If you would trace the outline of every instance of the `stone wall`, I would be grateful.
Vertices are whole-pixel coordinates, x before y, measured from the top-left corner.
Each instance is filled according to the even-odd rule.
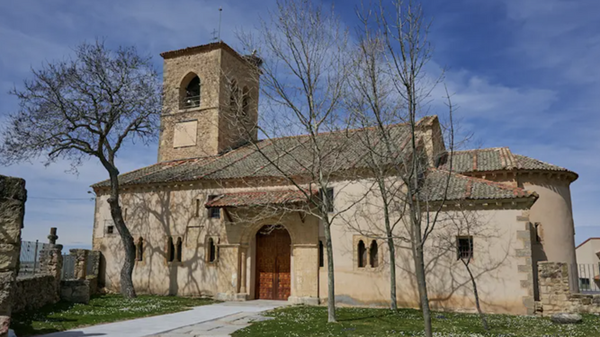
[[[537,304],[536,313],[546,316],[561,312],[572,313],[600,313],[600,295],[585,294],[577,293],[571,293],[569,281],[569,269],[567,263],[553,262],[538,262],[538,269],[540,301]]]
[[[61,300],[74,303],[89,303],[90,297],[92,294],[92,289],[94,286],[90,283],[96,283],[96,278],[88,280],[89,279],[75,279],[65,280],[61,281],[61,285],[60,296]]]
[[[74,278],[60,281],[60,299],[64,301],[76,303],[89,303],[90,297],[97,293],[98,283],[99,266],[101,255],[99,251],[92,251],[84,249],[71,249],[69,254],[75,257]]]
[[[15,282],[16,272],[19,260],[21,231],[25,210],[25,203],[27,195],[25,187],[25,180],[18,178],[0,176],[0,227],[2,230],[0,232],[0,337],[7,336],[10,323],[10,317],[12,309],[12,302],[11,293],[15,286]]]
[[[58,302],[58,290],[56,281],[53,275],[46,274],[18,278],[13,293],[13,297],[12,312],[19,312],[27,310],[35,310],[40,308],[47,304],[52,304]]]
[[[36,310],[48,304],[52,304],[59,301],[60,280],[63,260],[62,255],[62,245],[56,245],[56,239],[58,238],[56,228],[51,228],[49,237],[49,247],[39,252],[39,270],[40,274],[31,276],[22,276],[16,279],[16,286],[13,290],[13,312],[18,312],[28,310]]]

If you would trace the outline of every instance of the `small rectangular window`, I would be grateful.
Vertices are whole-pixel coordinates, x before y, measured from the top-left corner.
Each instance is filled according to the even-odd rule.
[[[114,232],[114,226],[110,225],[111,226],[107,226],[107,234],[113,234]]]
[[[215,207],[212,207],[208,208],[208,217],[211,218],[216,219],[220,219],[220,208]],[[209,195],[208,197],[208,201],[210,201],[216,198],[218,196],[214,195]]]
[[[323,202],[326,209],[330,213],[334,211],[334,189],[332,188],[326,188],[324,194],[322,190],[321,189],[320,195],[322,202]]]
[[[588,278],[579,278],[580,288],[580,290],[589,290],[590,288],[590,279]]]
[[[209,238],[208,243],[208,261],[209,263],[213,263],[216,262],[217,256],[217,247],[213,238]]]
[[[173,262],[175,258],[175,246],[172,237],[169,237],[167,243],[167,261],[169,262]]]
[[[183,243],[181,238],[180,236],[177,240],[176,245],[176,261],[178,262],[182,262],[182,253]]]
[[[199,199],[196,199],[195,202],[195,217],[199,217],[200,215],[200,211],[201,203]]]
[[[319,240],[319,245],[318,249],[319,257],[319,267],[324,267],[324,248],[323,241],[321,240]]]
[[[136,248],[136,255],[137,261],[143,261],[144,247],[144,242],[143,238],[139,237],[138,242]]]
[[[460,236],[458,237],[457,238],[457,259],[469,259],[473,258],[473,240],[472,236]]]

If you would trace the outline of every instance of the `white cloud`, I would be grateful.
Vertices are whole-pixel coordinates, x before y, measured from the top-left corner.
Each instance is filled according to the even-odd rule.
[[[449,71],[446,77],[449,90],[453,93],[452,102],[458,109],[458,115],[467,118],[474,118],[492,121],[502,121],[508,126],[521,125],[525,122],[548,111],[557,98],[555,91],[547,89],[520,87],[513,87],[498,83],[492,83],[487,79],[471,73],[465,70],[455,72]],[[443,88],[439,87],[437,92],[441,97]]]
[[[109,45],[136,45],[141,53],[151,54],[159,66],[160,59],[157,54],[163,51],[210,42],[212,31],[218,27],[218,3],[206,0],[202,1],[188,0],[174,3],[154,0],[85,2],[43,2],[24,0],[17,2],[0,2],[0,67],[3,76],[0,86],[0,122],[4,119],[7,113],[16,110],[17,100],[5,93],[15,84],[19,85],[23,79],[30,75],[30,67],[38,67],[42,62],[60,59],[72,53],[71,48],[82,41],[104,37]],[[70,163],[61,160],[45,168],[38,160],[20,165],[0,169],[0,174],[16,176],[26,179],[29,196],[26,206],[25,226],[22,239],[44,241],[51,227],[58,227],[60,242],[68,245],[91,244],[94,203],[88,200],[89,185],[107,178],[104,168],[93,159],[80,166],[77,176],[67,172],[70,168]],[[252,27],[265,3],[223,4],[222,39],[235,45],[235,27],[248,28]],[[122,149],[117,161],[121,172],[126,172],[155,163],[157,143],[147,148],[139,145]]]
[[[532,79],[525,85],[486,77],[467,68],[448,71],[446,75],[449,89],[453,94],[453,103],[460,107],[456,115],[462,119],[464,127],[476,133],[486,146],[511,146],[515,152],[538,158],[577,171],[581,176],[572,188],[576,225],[594,225],[600,183],[596,177],[600,164],[600,139],[596,136],[600,117],[595,111],[600,102],[599,89],[600,69],[597,65],[600,54],[600,37],[597,33],[597,15],[600,5],[597,0],[580,0],[575,6],[572,2],[556,0],[504,0],[515,31],[511,52],[517,62],[511,71],[535,69],[542,73],[540,80]],[[104,36],[109,44],[136,45],[140,51],[150,53],[160,64],[159,52],[208,42],[218,25],[218,6],[223,5],[222,39],[236,46],[235,29],[253,29],[258,18],[272,2],[242,2],[186,1],[168,2],[152,0],[85,2],[45,2],[22,0],[0,3],[0,72],[3,76],[0,86],[0,114],[14,109],[17,101],[4,93],[28,75],[30,66],[38,66],[42,61],[60,58],[69,53],[71,47],[83,40]],[[78,176],[63,172],[69,168],[68,162],[60,162],[46,168],[38,163],[0,169],[0,173],[26,177],[31,198],[28,204],[24,239],[44,239],[50,226],[59,227],[60,242],[68,244],[91,241],[93,203],[82,200],[75,201],[38,199],[33,197],[70,198],[87,198],[90,184],[105,179],[106,174],[96,162],[85,163]],[[126,150],[121,161],[122,172],[148,165],[156,160],[156,145],[141,151]],[[432,109],[441,109],[442,85],[431,94],[436,101]]]
[[[600,74],[600,69],[597,65],[597,61],[600,56],[600,35],[598,35],[598,21],[597,14],[600,9],[600,2],[593,0],[580,0],[575,2],[556,0],[504,0],[507,6],[509,17],[518,29],[514,53],[521,57],[526,57],[532,66],[550,69],[555,76],[568,80],[576,84],[592,84],[597,85]]]

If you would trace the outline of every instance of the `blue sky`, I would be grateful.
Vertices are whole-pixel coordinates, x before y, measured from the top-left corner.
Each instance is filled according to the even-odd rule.
[[[576,171],[581,177],[571,186],[577,243],[590,236],[600,236],[600,223],[594,213],[600,203],[600,139],[598,133],[600,118],[597,108],[600,104],[600,21],[596,18],[600,10],[600,2],[596,0],[556,0],[427,0],[425,4],[426,15],[434,20],[430,37],[436,49],[431,68],[447,67],[446,82],[459,109],[457,113],[462,130],[474,133],[472,147],[509,146],[514,153],[526,155]],[[111,46],[134,45],[143,53],[151,55],[158,69],[162,67],[160,52],[209,42],[218,22],[218,7],[223,6],[222,39],[233,46],[240,46],[235,36],[236,30],[251,30],[274,2],[270,0],[222,1],[160,1],[156,0],[52,1],[0,1],[0,124],[5,113],[16,110],[17,100],[6,92],[30,75],[30,68],[70,55],[72,47],[83,41],[102,37]],[[0,168],[0,174],[18,176],[27,179],[29,197],[23,235],[24,240],[45,239],[50,227],[59,227],[59,242],[71,246],[90,246],[94,206],[88,185],[106,178],[104,170],[94,161],[86,162],[76,175],[68,173],[69,163],[61,161],[46,168],[34,159],[33,163]],[[118,161],[122,172],[155,163],[157,146],[126,148]],[[360,1],[336,1],[336,7],[348,28],[355,26],[354,8]]]

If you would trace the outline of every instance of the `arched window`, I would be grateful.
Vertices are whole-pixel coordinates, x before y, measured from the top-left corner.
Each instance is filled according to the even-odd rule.
[[[175,255],[175,249],[172,236],[168,238],[167,247],[167,261],[170,262],[174,261]]]
[[[216,260],[217,256],[217,252],[216,245],[213,239],[214,238],[209,238],[208,243],[208,262],[210,263],[214,263]]]
[[[365,267],[367,258],[367,251],[364,243],[361,239],[358,244],[358,250],[357,248],[358,256],[358,267],[361,268]]]
[[[370,262],[370,266],[374,268],[378,266],[378,245],[376,241],[374,239],[371,243],[369,250]]]
[[[176,248],[177,246],[176,254],[176,258],[178,262],[182,262],[182,240],[180,236],[177,240],[177,243]]]
[[[319,245],[318,249],[319,257],[319,267],[323,267],[324,265],[324,248],[323,241],[321,240],[319,240]]]
[[[247,116],[249,114],[250,108],[250,103],[251,101],[249,89],[246,85],[243,89],[242,107],[242,111],[243,115]]]
[[[144,246],[144,242],[143,238],[139,237],[138,242],[136,248],[136,255],[137,261],[143,261]]]
[[[234,78],[230,82],[230,89],[229,87],[230,93],[230,109],[233,111],[238,111],[240,106],[239,88],[237,82]]]
[[[180,107],[186,109],[200,107],[200,98],[201,82],[198,76],[193,74],[189,75],[194,77],[184,79],[185,86],[185,90],[182,93],[181,102]]]

